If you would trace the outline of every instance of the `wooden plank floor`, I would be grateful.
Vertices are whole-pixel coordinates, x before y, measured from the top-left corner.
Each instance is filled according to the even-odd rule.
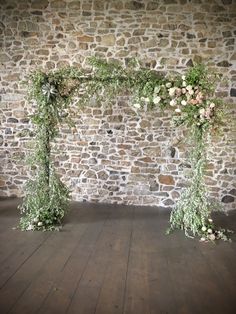
[[[173,314],[177,313],[184,314],[225,314],[236,313],[236,236],[232,235],[233,243],[220,242],[215,245],[203,243],[185,238],[182,232],[176,232],[170,236],[164,235],[168,224],[169,213],[150,207],[142,207],[79,203],[73,203],[62,232],[23,232],[11,229],[18,224],[19,214],[16,207],[20,200],[0,200],[0,313],[21,314],[122,314]],[[236,212],[232,212],[227,216],[217,215],[216,219],[222,226],[236,230]]]

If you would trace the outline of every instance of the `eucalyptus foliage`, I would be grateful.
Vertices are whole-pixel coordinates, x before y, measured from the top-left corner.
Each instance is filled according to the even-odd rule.
[[[71,124],[69,113],[69,105],[74,95],[79,99],[78,104],[83,107],[94,98],[97,104],[111,101],[116,96],[127,92],[132,95],[132,106],[137,109],[147,108],[154,110],[158,107],[173,110],[173,119],[175,126],[183,126],[189,128],[193,147],[190,158],[192,177],[189,187],[184,191],[171,214],[169,233],[175,229],[183,229],[188,236],[201,236],[206,240],[214,240],[218,238],[226,239],[224,232],[215,228],[211,217],[212,207],[208,199],[207,189],[204,183],[204,172],[206,164],[206,138],[211,131],[219,128],[223,120],[223,109],[221,100],[214,97],[215,82],[218,80],[218,76],[206,70],[205,66],[197,65],[189,69],[185,75],[166,76],[148,68],[144,68],[135,60],[131,60],[125,67],[117,61],[108,62],[97,58],[90,58],[87,69],[81,69],[70,67],[47,73],[37,71],[30,76],[29,83],[29,98],[36,102],[36,110],[32,118],[36,128],[36,138],[35,153],[32,159],[35,175],[34,179],[28,181],[26,188],[26,196],[20,210],[24,215],[21,220],[20,225],[23,230],[51,230],[57,228],[61,223],[67,208],[69,197],[69,191],[56,175],[51,154],[51,143],[57,135],[60,123],[65,122]]]

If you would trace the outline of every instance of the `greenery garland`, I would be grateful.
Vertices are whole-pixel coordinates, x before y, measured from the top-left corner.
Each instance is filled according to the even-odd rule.
[[[126,67],[115,61],[111,62],[95,58],[90,58],[88,69],[66,68],[53,72],[45,73],[38,71],[32,74],[29,81],[29,93],[30,99],[36,101],[37,109],[32,119],[36,127],[36,152],[33,160],[36,165],[35,170],[37,174],[36,178],[28,182],[26,188],[26,195],[20,209],[24,215],[21,220],[20,225],[23,230],[50,230],[58,228],[65,213],[69,198],[69,191],[56,175],[51,157],[51,148],[50,144],[57,136],[60,123],[64,121],[70,123],[69,116],[69,106],[71,99],[74,95],[79,96],[79,104],[83,106],[90,102],[92,97],[96,97],[96,102],[109,102],[117,95],[128,91],[132,96],[132,106],[137,109],[147,108],[154,110],[158,107],[172,109],[174,113],[173,121],[175,126],[184,126],[190,128],[191,138],[195,144],[190,159],[192,170],[192,180],[190,185],[183,193],[171,215],[169,233],[175,229],[183,229],[188,236],[199,236],[204,240],[214,240],[218,238],[227,239],[223,230],[215,230],[211,216],[212,208],[208,200],[206,188],[204,184],[204,170],[206,162],[206,148],[205,141],[210,132],[217,129],[222,125],[223,117],[222,101],[214,97],[215,85],[219,77],[201,65],[197,65],[187,71],[186,75],[174,75],[167,77],[153,70],[141,67],[137,60],[131,60]]]

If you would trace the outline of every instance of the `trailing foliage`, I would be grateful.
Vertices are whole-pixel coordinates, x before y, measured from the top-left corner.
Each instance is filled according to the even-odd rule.
[[[29,180],[26,187],[26,196],[20,210],[24,215],[20,223],[22,230],[52,230],[60,224],[66,210],[69,198],[69,192],[57,176],[53,167],[53,162],[51,156],[51,143],[58,134],[59,124],[64,121],[71,124],[69,116],[69,104],[74,96],[79,97],[79,105],[84,106],[93,99],[98,103],[110,102],[117,95],[128,92],[133,98],[131,104],[135,109],[147,108],[153,110],[157,107],[173,109],[173,119],[175,126],[183,126],[190,129],[193,150],[190,159],[192,170],[192,179],[189,187],[184,191],[171,214],[169,232],[175,229],[183,229],[188,236],[201,236],[206,240],[213,240],[219,238],[226,239],[223,230],[216,230],[211,217],[212,207],[208,200],[206,188],[204,184],[204,171],[206,163],[206,138],[211,130],[216,130],[222,125],[223,117],[223,109],[221,100],[214,98],[214,89],[218,76],[210,72],[202,65],[197,65],[189,69],[185,75],[166,76],[150,69],[144,68],[135,60],[131,60],[125,67],[116,61],[110,62],[95,58],[90,58],[88,69],[79,69],[70,67],[53,72],[45,73],[38,71],[31,75],[29,83],[29,98],[37,103],[36,111],[32,118],[36,128],[36,145],[33,160],[35,175],[34,180]]]
[[[191,237],[199,236],[202,241],[213,241],[217,239],[229,240],[226,234],[230,230],[225,230],[221,228],[217,228],[214,224],[211,215],[212,211],[215,210],[214,204],[209,200],[207,190],[204,181],[204,173],[206,165],[206,132],[199,128],[196,130],[192,130],[192,134],[191,143],[194,148],[191,153],[189,159],[191,166],[190,176],[191,180],[190,184],[182,194],[170,216],[170,227],[167,231],[168,234],[175,229],[179,229],[184,230],[186,236]]]
[[[173,119],[175,126],[186,126],[189,130],[189,138],[192,149],[189,160],[191,167],[191,172],[190,176],[191,180],[189,187],[181,194],[180,198],[170,216],[170,227],[167,231],[168,234],[175,229],[180,229],[185,231],[186,236],[193,237],[200,236],[201,241],[213,241],[217,239],[228,240],[227,234],[231,231],[215,227],[211,214],[217,208],[209,201],[207,188],[204,183],[204,176],[207,160],[207,138],[211,131],[219,131],[219,127],[223,125],[224,117],[224,112],[222,108],[222,101],[213,97],[214,93],[215,81],[217,76],[207,72],[206,68],[202,65],[198,65],[189,70],[186,76],[182,76],[182,82],[178,82],[174,95],[176,108],[175,111],[178,114]]]
[[[51,144],[58,132],[58,125],[63,119],[61,112],[66,109],[68,103],[67,99],[60,95],[58,89],[58,82],[51,79],[51,77],[41,72],[36,72],[30,77],[31,83],[29,91],[29,98],[35,100],[37,105],[35,114],[32,116],[32,120],[35,125],[36,139],[36,143],[34,147],[34,153],[30,159],[30,164],[34,173],[34,179],[29,180],[26,185],[26,195],[20,208],[22,214],[24,214],[20,221],[20,226],[22,230],[50,230],[57,229],[61,222],[66,210],[69,198],[69,191],[60,180],[56,174],[51,159]]]

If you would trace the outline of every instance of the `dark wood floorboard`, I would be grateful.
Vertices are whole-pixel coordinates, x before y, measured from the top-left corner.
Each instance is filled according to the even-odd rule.
[[[217,242],[217,244],[201,243],[197,240],[187,239],[182,232],[178,231],[166,237],[165,232],[168,225],[169,213],[154,207],[142,207],[79,203],[72,203],[70,211],[66,218],[64,228],[59,232],[23,232],[12,228],[18,225],[19,215],[17,208],[18,200],[0,200],[0,314],[143,314],[236,314],[236,235],[232,235],[232,243]],[[228,216],[216,215],[217,222],[224,227],[236,230],[236,212],[231,212]]]

